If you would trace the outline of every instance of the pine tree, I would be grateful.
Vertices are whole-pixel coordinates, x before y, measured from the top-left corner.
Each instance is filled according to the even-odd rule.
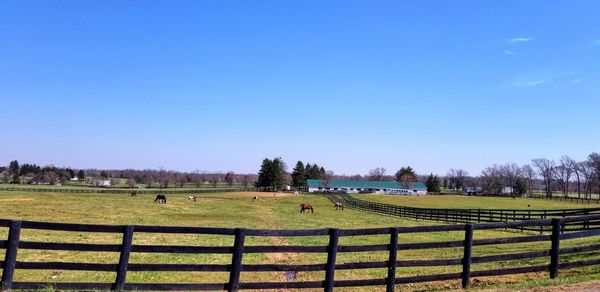
[[[297,189],[304,189],[306,185],[306,170],[302,161],[298,161],[291,175],[292,179],[292,186],[293,186]],[[307,164],[308,167],[311,164]]]
[[[441,191],[440,186],[440,182],[438,177],[433,175],[434,174],[430,174],[426,181],[427,192],[430,192],[437,193]]]
[[[77,174],[78,179],[80,180],[84,180],[85,176],[85,174],[83,170],[79,170]]]
[[[258,174],[258,178],[256,182],[255,181],[255,186],[258,188],[264,189],[272,185],[270,174],[272,166],[272,162],[269,158],[265,158],[262,163],[261,167]]]
[[[15,161],[11,161],[9,165],[9,172],[12,173],[13,179],[12,178],[13,183],[18,183],[19,181],[20,176],[19,173],[19,164],[17,160],[13,160]]]
[[[265,189],[269,189],[275,191],[282,189],[286,182],[285,179],[286,166],[282,159],[278,157],[272,160],[266,158],[264,159],[258,174],[258,179],[255,185],[258,188]]]

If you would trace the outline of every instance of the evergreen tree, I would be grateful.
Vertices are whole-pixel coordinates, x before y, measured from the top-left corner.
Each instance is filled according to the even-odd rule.
[[[11,161],[9,165],[9,171],[12,175],[12,180],[14,183],[18,183],[20,175],[19,174],[19,164],[17,160],[13,160],[15,161]]]
[[[84,180],[85,176],[85,174],[83,170],[79,170],[77,174],[78,179],[80,180]]]
[[[286,183],[286,177],[285,179],[286,171],[286,166],[282,159],[278,157],[278,158],[273,159],[272,164],[272,178],[273,176],[272,182],[273,180],[272,186],[274,191],[277,191],[283,189],[283,188]]]
[[[319,170],[319,179],[324,180],[328,179],[327,178],[326,170],[322,167],[320,167]]]
[[[402,179],[402,177],[408,175],[412,177],[416,178],[416,174],[413,169],[409,166],[405,167],[402,167],[401,169],[397,171],[395,175],[396,179],[396,181],[400,182],[404,181]]]
[[[409,166],[405,167],[403,167],[399,170],[396,173],[396,180],[397,182],[401,182],[403,183],[405,188],[410,189],[412,184],[417,180],[417,178],[416,174],[413,169]]]
[[[285,176],[286,168],[285,164],[281,158],[276,158],[272,160],[265,158],[262,164],[258,174],[258,179],[255,184],[256,188],[267,189],[274,191],[282,189],[285,184]]]
[[[297,189],[304,189],[306,185],[306,170],[304,165],[302,161],[298,161],[291,175],[292,179],[292,186],[296,188]],[[307,164],[308,167],[311,164]]]
[[[431,192],[436,193],[441,191],[440,186],[440,182],[438,177],[433,175],[434,174],[430,174],[426,181],[427,192]]]
[[[326,172],[324,168],[317,165],[316,163],[311,165],[310,163],[307,163],[305,168],[306,178],[307,179],[321,179],[325,176]]]
[[[258,178],[256,182],[255,183],[255,187],[262,189],[266,188],[272,185],[270,174],[272,166],[272,162],[269,158],[265,158],[262,163],[261,167],[258,174]]]

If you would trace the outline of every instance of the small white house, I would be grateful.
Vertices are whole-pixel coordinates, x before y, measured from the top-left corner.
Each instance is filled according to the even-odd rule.
[[[111,185],[111,181],[106,179],[100,179],[95,181],[95,186],[98,187],[110,187]]]

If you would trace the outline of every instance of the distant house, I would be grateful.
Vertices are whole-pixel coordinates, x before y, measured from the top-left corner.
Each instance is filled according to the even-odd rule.
[[[95,181],[95,186],[98,187],[110,187],[111,185],[111,181],[109,180],[104,179],[100,179]]]
[[[330,181],[323,180],[309,179],[307,182],[307,192],[329,192],[352,193],[368,193],[389,194],[412,195],[423,195],[427,194],[427,187],[421,182],[414,182],[408,187],[404,185],[404,183],[392,181],[366,181],[344,180],[328,180]]]
[[[483,189],[480,187],[467,187],[463,188],[464,193],[465,192],[469,195],[477,195],[481,193],[482,193]]]

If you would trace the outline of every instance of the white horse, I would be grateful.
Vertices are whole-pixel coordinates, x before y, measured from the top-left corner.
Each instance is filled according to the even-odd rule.
[[[344,208],[343,203],[339,202],[336,202],[334,205],[335,209],[338,210],[344,210]]]

